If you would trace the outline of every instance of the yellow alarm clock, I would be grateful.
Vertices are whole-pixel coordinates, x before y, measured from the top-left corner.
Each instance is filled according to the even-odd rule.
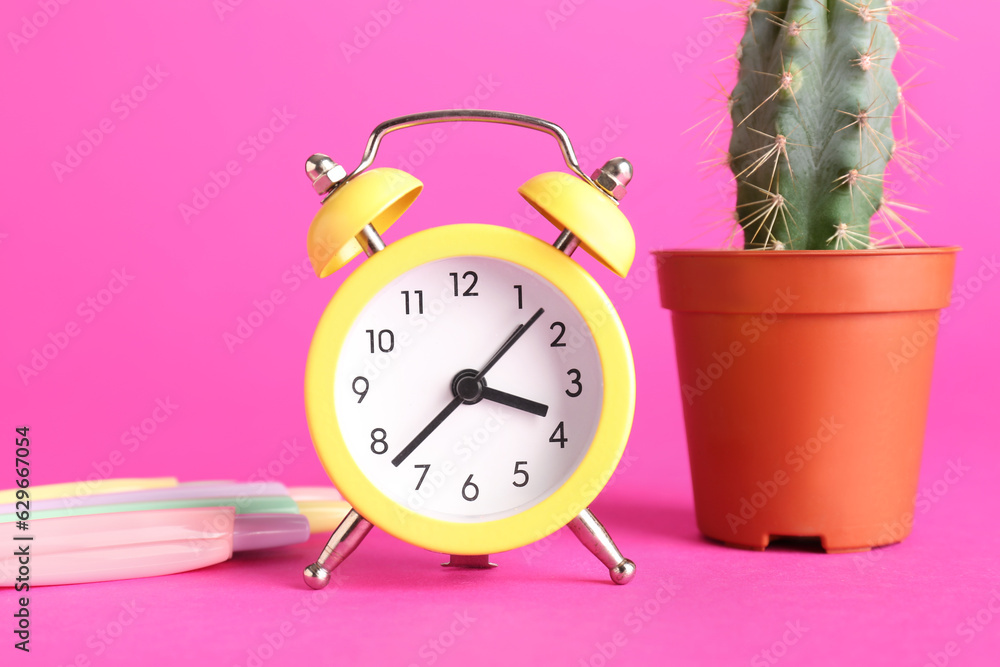
[[[307,174],[324,201],[308,232],[308,254],[318,276],[327,277],[363,251],[369,258],[344,281],[321,316],[308,355],[305,382],[306,415],[317,452],[330,477],[352,508],[333,534],[318,560],[304,570],[306,582],[315,589],[327,584],[330,572],[354,550],[373,525],[409,543],[452,556],[446,565],[490,568],[489,555],[527,545],[567,525],[608,569],[615,583],[628,583],[636,571],[587,507],[611,477],[627,442],[634,410],[634,367],[627,336],[611,302],[593,278],[570,257],[579,246],[621,277],[626,276],[635,255],[634,232],[617,205],[633,172],[624,158],[614,158],[588,178],[581,170],[569,138],[559,125],[533,117],[489,110],[446,110],[410,115],[386,121],[373,130],[360,165],[351,174],[324,154],[313,155],[306,163]],[[553,245],[516,230],[485,224],[454,224],[421,231],[387,245],[381,237],[414,201],[424,186],[410,174],[391,168],[369,169],[383,136],[397,129],[444,121],[476,121],[508,124],[546,132],[559,142],[566,164],[575,173],[551,172],[531,178],[518,192],[561,232]]]

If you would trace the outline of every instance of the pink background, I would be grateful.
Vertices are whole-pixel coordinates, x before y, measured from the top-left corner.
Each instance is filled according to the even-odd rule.
[[[639,254],[627,281],[582,257],[619,308],[637,357],[638,404],[628,457],[594,508],[640,571],[633,585],[615,589],[594,559],[564,530],[541,545],[495,556],[501,567],[488,573],[443,571],[440,558],[374,531],[324,598],[302,588],[299,573],[322,542],[248,556],[199,572],[163,578],[34,590],[31,664],[317,664],[652,664],[908,664],[995,664],[1000,648],[1000,590],[995,350],[998,284],[992,262],[999,242],[995,210],[982,195],[996,191],[996,3],[980,2],[957,17],[941,0],[903,3],[959,37],[912,33],[906,39],[937,63],[913,62],[930,84],[910,91],[912,103],[949,144],[925,142],[931,186],[906,182],[901,197],[931,211],[916,222],[929,243],[963,245],[955,281],[970,293],[942,329],[920,489],[931,499],[907,542],[866,556],[829,556],[781,547],[760,554],[730,550],[702,540],[696,533],[668,313],[660,309],[648,251],[668,247],[716,247],[723,236],[709,225],[726,215],[725,174],[699,175],[701,131],[681,134],[711,110],[711,70],[731,84],[731,68],[714,62],[732,50],[736,25],[715,37],[702,17],[729,10],[721,3],[479,2],[226,3],[45,2],[10,0],[0,8],[3,158],[0,270],[3,429],[31,425],[34,483],[78,480],[93,473],[118,476],[176,475],[186,480],[272,478],[288,484],[317,484],[328,479],[312,450],[301,403],[306,349],[319,314],[348,270],[323,281],[293,273],[305,263],[305,232],[318,203],[301,171],[305,157],[319,150],[353,167],[373,126],[389,117],[422,110],[471,105],[535,114],[564,125],[591,169],[617,154],[632,159],[637,174],[622,208],[635,226]],[[441,143],[425,127],[391,136],[378,163],[395,167],[407,159],[427,190],[389,239],[435,224],[468,221],[513,225],[527,211],[515,188],[534,173],[563,168],[554,141],[540,134],[493,126],[445,126]],[[282,300],[253,335],[230,351],[223,337],[276,289]],[[231,161],[238,170],[202,211],[185,221],[181,210]],[[68,174],[52,166],[102,124],[114,129]],[[177,407],[145,440],[123,443],[121,437],[167,399]],[[3,664],[26,662],[11,646],[13,592],[0,595]],[[17,369],[53,339],[66,344],[42,371],[24,381]],[[99,313],[85,306],[122,270],[132,279]],[[346,56],[342,48],[374,18],[387,22],[367,44]],[[276,109],[283,115],[264,150],[251,154],[244,143],[271,123]],[[552,240],[555,230],[534,215],[523,230]],[[36,30],[25,27],[42,5],[59,11]],[[950,461],[969,468],[954,484],[945,480]],[[146,80],[133,109],[120,101]],[[13,485],[10,466],[0,472],[0,488]]]

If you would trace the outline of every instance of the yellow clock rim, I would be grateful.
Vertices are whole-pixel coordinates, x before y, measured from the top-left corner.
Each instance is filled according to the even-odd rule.
[[[461,224],[433,228],[400,239],[369,259],[345,280],[322,314],[309,350],[305,378],[305,400],[307,417],[314,445],[329,476],[347,501],[368,521],[403,541],[437,552],[460,555],[490,554],[509,550],[537,541],[561,528],[592,502],[611,477],[623,453],[631,427],[635,401],[635,375],[630,346],[619,317],[602,289],[581,266],[547,243],[518,231],[489,225]],[[345,445],[335,414],[333,390],[337,359],[351,326],[371,299],[394,279],[421,264],[457,256],[481,256],[504,260],[525,267],[551,282],[577,307],[592,332],[604,374],[602,413],[592,445],[577,469],[563,485],[544,500],[514,516],[480,523],[452,522],[420,515],[382,493],[361,471]]]

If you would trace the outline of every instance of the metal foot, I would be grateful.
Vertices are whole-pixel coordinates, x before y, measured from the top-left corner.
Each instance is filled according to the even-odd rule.
[[[451,554],[449,562],[441,564],[444,567],[452,567],[476,569],[489,569],[497,567],[497,565],[489,561],[490,555],[455,555]]]
[[[317,561],[305,568],[303,575],[305,583],[313,589],[323,589],[329,582],[330,572],[341,564],[357,547],[373,526],[352,508],[331,536]]]
[[[623,556],[606,530],[590,510],[585,508],[579,515],[569,522],[568,526],[581,542],[592,553],[608,568],[612,581],[617,584],[622,585],[629,583],[634,577],[636,569],[635,563]]]

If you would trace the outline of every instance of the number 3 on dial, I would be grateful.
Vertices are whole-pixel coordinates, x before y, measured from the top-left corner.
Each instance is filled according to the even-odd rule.
[[[582,393],[583,387],[581,381],[581,372],[577,369],[573,368],[566,372],[571,378],[571,383],[576,390],[571,390],[569,389],[565,390],[566,395],[572,398],[578,397]]]

